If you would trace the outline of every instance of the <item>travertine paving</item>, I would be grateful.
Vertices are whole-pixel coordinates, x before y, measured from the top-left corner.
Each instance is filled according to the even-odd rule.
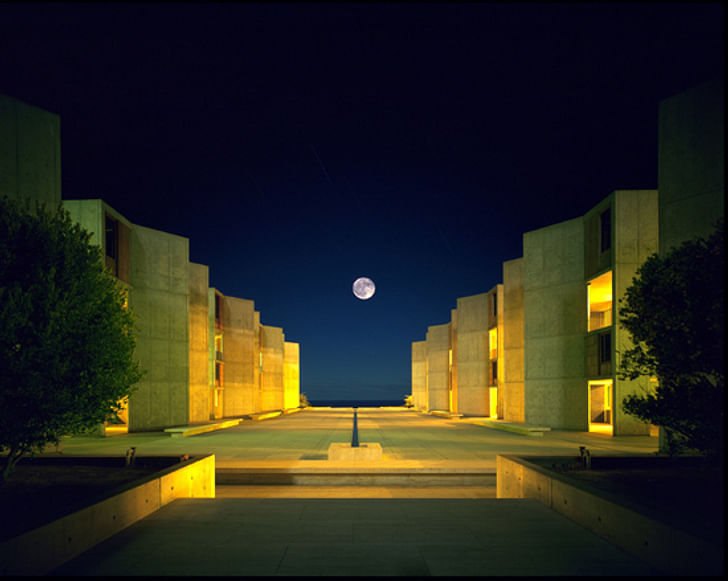
[[[554,575],[644,575],[657,574],[645,564],[532,499],[496,499],[493,486],[219,486],[216,499],[179,499],[64,565],[55,575]],[[578,455],[579,445],[585,445],[595,454],[642,454],[656,451],[656,437],[613,438],[599,434],[547,431],[543,437],[530,437],[403,409],[358,409],[359,441],[380,442],[384,459],[356,469],[376,471],[467,471],[494,474],[497,453]],[[96,438],[70,438],[63,443],[63,454],[122,455],[133,445],[138,455],[214,453],[218,467],[291,471],[350,470],[352,464],[332,464],[325,459],[329,443],[351,441],[352,411],[348,409],[314,409],[257,422],[245,421],[236,427],[187,438],[172,438],[155,433]]]

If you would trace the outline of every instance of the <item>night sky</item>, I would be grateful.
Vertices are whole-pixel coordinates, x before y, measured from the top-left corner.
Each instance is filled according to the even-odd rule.
[[[502,262],[522,256],[522,233],[580,216],[616,189],[656,188],[658,102],[723,73],[723,3],[417,3],[286,3],[30,4],[0,4],[0,92],[61,115],[63,199],[101,198],[132,222],[190,238],[190,260],[210,266],[210,284],[225,294],[254,300],[263,324],[283,327],[286,339],[301,344],[301,390],[311,399],[401,399],[410,392],[411,341],[424,340],[427,326],[448,322],[457,298],[487,291],[502,280]],[[353,297],[351,285],[359,275],[373,278],[378,291],[366,302]]]

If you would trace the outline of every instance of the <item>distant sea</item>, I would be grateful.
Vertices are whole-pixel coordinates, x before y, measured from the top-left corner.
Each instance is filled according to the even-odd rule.
[[[389,407],[393,406],[400,407],[404,407],[404,398],[397,400],[317,400],[309,400],[310,405],[316,407],[351,407],[355,406],[360,407]]]

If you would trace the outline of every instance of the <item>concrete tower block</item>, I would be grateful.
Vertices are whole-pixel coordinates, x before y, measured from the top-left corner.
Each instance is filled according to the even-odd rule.
[[[6,195],[12,199],[20,200],[41,201],[54,210],[61,201],[61,161],[60,116],[20,101],[0,94],[0,196]]]
[[[298,408],[300,401],[300,344],[292,342],[284,342],[284,409],[293,409]]]
[[[715,220],[724,215],[725,191],[725,156],[724,83],[722,77],[662,101],[659,106],[658,149],[659,231],[659,253],[664,254],[672,247],[696,236],[706,236],[713,231]]]
[[[284,371],[283,367],[284,357],[284,336],[282,328],[260,325],[260,350],[262,361],[260,376],[261,394],[261,411],[284,410]]]
[[[523,280],[523,258],[520,258],[503,263],[503,287],[504,291],[503,310],[503,320],[504,338],[503,342],[504,356],[504,417],[506,421],[523,423],[525,419],[524,406],[524,345]]]
[[[489,387],[488,383],[489,361],[489,339],[488,335],[489,313],[489,292],[476,295],[457,299],[458,325],[457,333],[458,347],[457,356],[455,362],[458,372],[458,412],[466,415],[489,416]]]
[[[130,242],[131,266],[130,270],[131,284],[129,304],[137,316],[137,347],[136,354],[147,374],[141,381],[137,391],[131,396],[129,406],[129,431],[152,430],[189,423],[189,345],[188,340],[189,318],[189,242],[187,238],[135,225],[131,231]]]
[[[449,360],[450,338],[450,323],[428,327],[427,338],[427,369],[428,403],[428,410],[449,410],[449,396],[450,368]]]
[[[226,296],[223,301],[223,358],[224,362],[223,373],[224,413],[225,417],[233,417],[255,412],[255,395],[257,388],[255,381],[255,369],[259,364],[256,346],[255,330],[254,301]]]
[[[587,430],[588,425],[588,395],[585,378],[586,295],[584,277],[584,227],[582,217],[524,234],[524,344],[525,374],[524,389],[525,423],[561,429]]]
[[[413,406],[419,410],[428,410],[427,375],[427,356],[426,341],[412,342],[412,369],[411,376],[412,386]]]
[[[189,293],[188,297],[189,327],[189,375],[190,397],[190,423],[210,421],[212,412],[211,408],[209,362],[209,345],[210,341],[209,330],[208,296],[209,282],[209,268],[204,265],[189,262]]]

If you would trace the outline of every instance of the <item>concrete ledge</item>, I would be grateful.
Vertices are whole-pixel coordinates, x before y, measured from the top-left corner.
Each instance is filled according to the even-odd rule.
[[[596,534],[670,575],[721,575],[723,571],[723,552],[722,548],[621,505],[595,491],[589,491],[578,487],[558,475],[531,462],[527,458],[498,454],[497,459],[497,498],[535,498],[542,503]]]
[[[429,414],[441,417],[444,417],[452,419],[456,419],[460,418],[464,415],[462,414],[455,413],[444,410],[429,410]]]
[[[481,486],[492,487],[496,485],[496,475],[494,469],[417,469],[407,468],[397,469],[380,465],[376,467],[360,463],[349,462],[327,468],[246,468],[216,468],[216,483],[222,485],[286,485],[317,486]]]
[[[0,543],[0,575],[44,575],[97,544],[152,513],[177,498],[215,498],[215,455],[210,455],[189,459],[153,474],[143,480],[117,488],[106,497],[91,505],[30,531]]]
[[[256,421],[263,420],[279,416],[283,414],[283,410],[273,410],[275,411],[270,411],[251,415],[251,419]]]
[[[523,424],[509,423],[496,420],[479,419],[477,420],[470,420],[469,423],[471,423],[493,429],[515,433],[528,436],[542,437],[544,432],[552,430],[548,427],[532,426]]]
[[[187,437],[235,426],[242,422],[242,419],[232,419],[210,424],[195,425],[174,427],[165,429],[164,432],[168,434],[172,437]]]
[[[328,453],[328,460],[333,461],[377,461],[382,459],[382,449],[380,443],[362,443],[357,447],[352,447],[350,443],[333,443],[329,446]]]

